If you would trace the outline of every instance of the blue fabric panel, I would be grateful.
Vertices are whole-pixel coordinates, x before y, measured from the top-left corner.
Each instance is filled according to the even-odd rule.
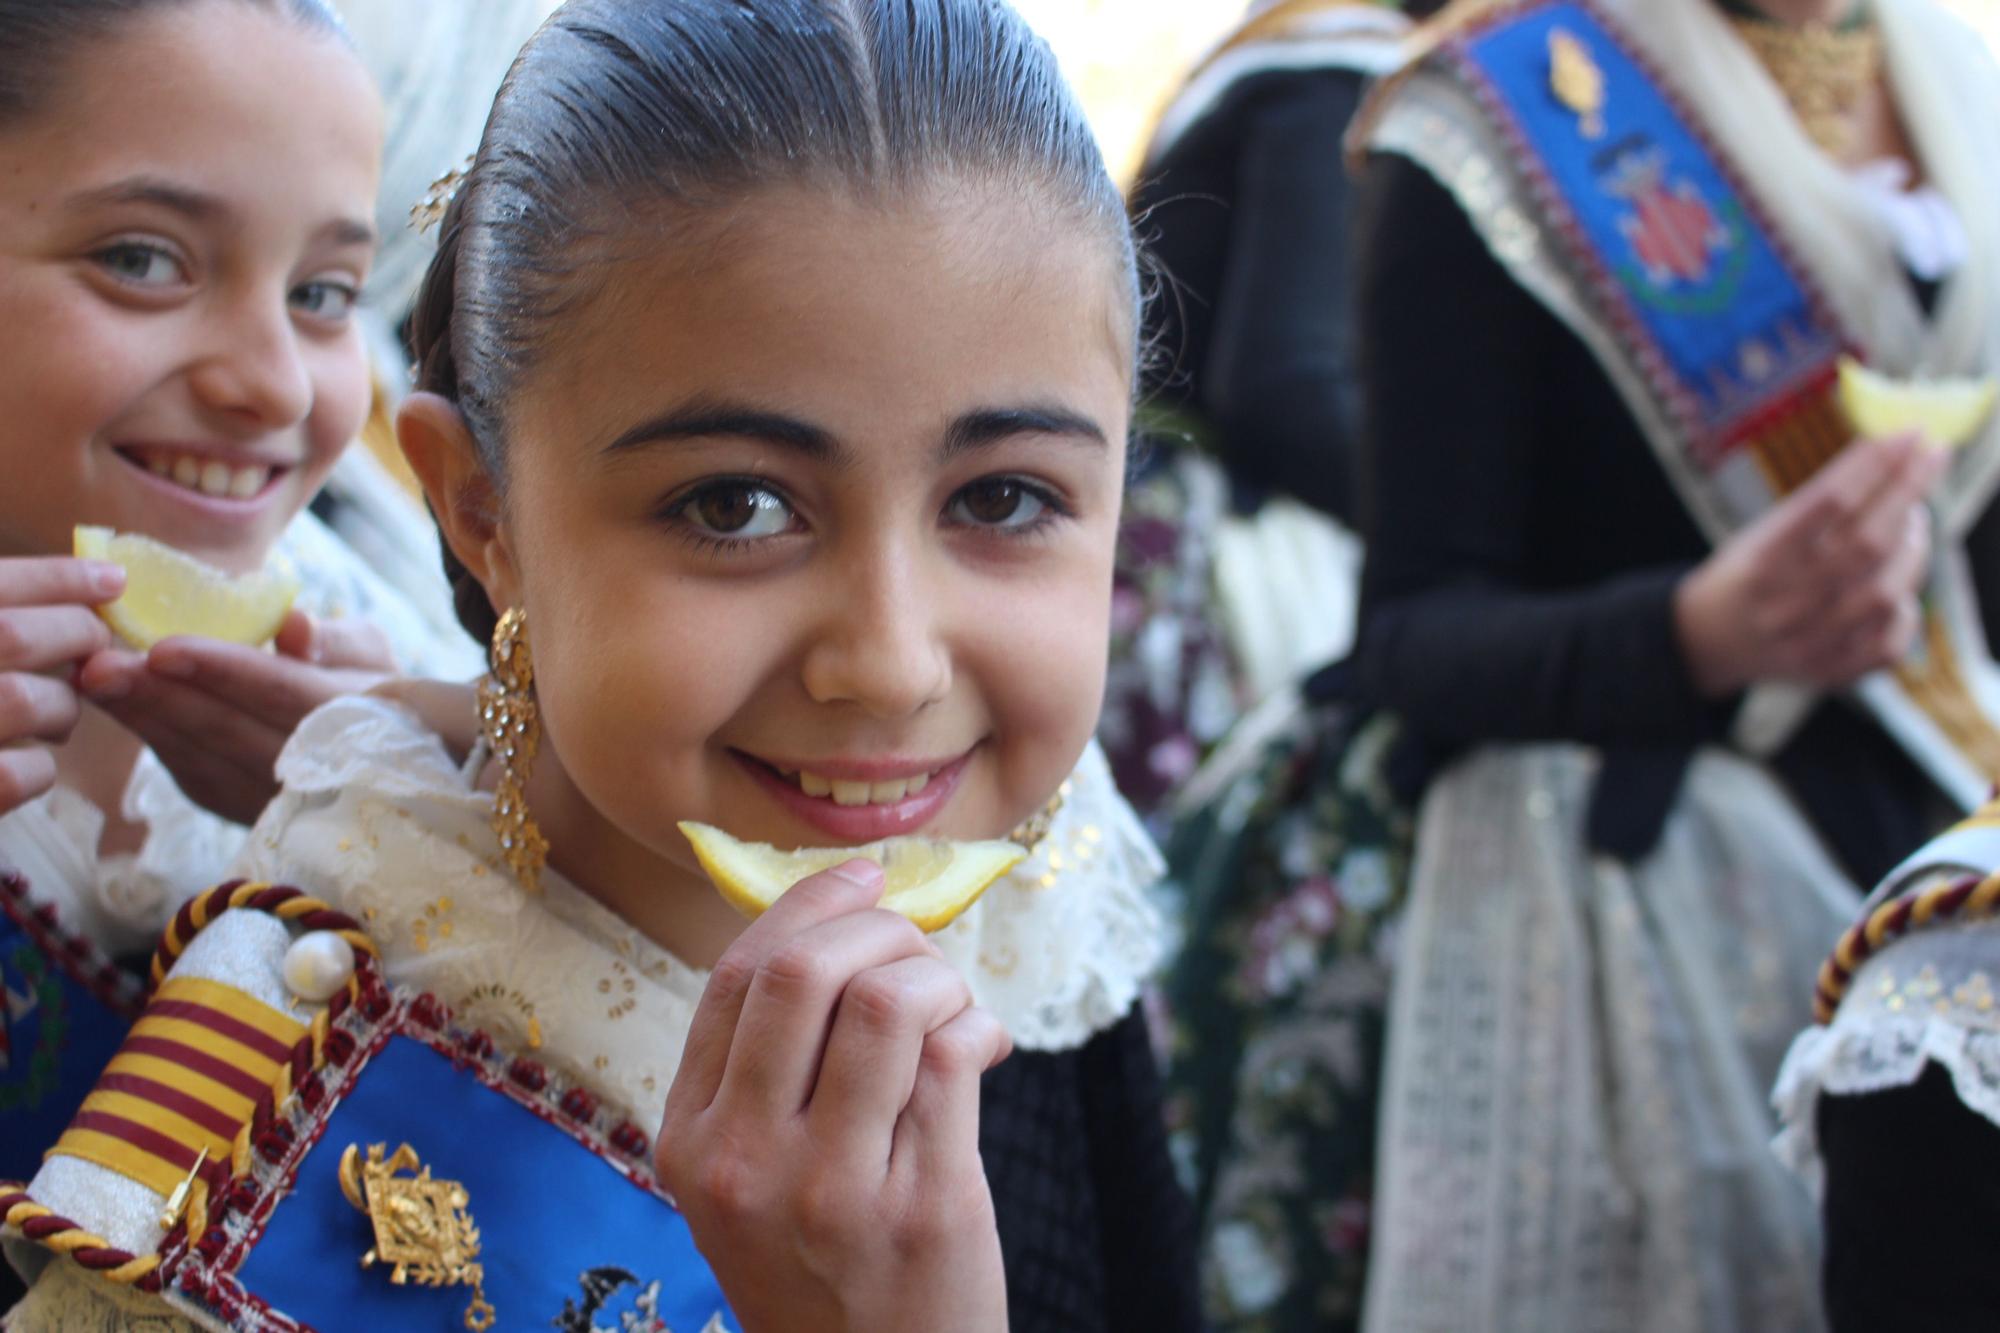
[[[419,1041],[396,1036],[370,1061],[304,1163],[293,1193],[277,1205],[265,1234],[238,1273],[244,1288],[278,1310],[328,1333],[365,1329],[460,1331],[470,1288],[394,1287],[385,1266],[363,1270],[357,1261],[373,1246],[370,1224],[341,1194],[337,1167],[345,1147],[410,1143],[434,1177],[465,1184],[472,1221],[480,1229],[486,1294],[497,1312],[496,1330],[625,1329],[701,1333],[719,1311],[731,1333],[741,1332],[677,1210],[627,1180],[589,1149]],[[583,1308],[594,1289],[603,1303],[589,1314]]]
[[[0,1180],[27,1182],[40,1167],[43,1153],[56,1142],[127,1034],[131,1020],[109,1007],[46,956],[32,937],[4,911],[0,911]]]
[[[1557,0],[1475,36],[1465,46],[1465,56],[1497,89],[1553,183],[1575,214],[1587,243],[1629,296],[1632,309],[1686,391],[1700,404],[1708,430],[1718,432],[1800,375],[1825,366],[1841,350],[1837,332],[1817,326],[1811,297],[1709,151],[1639,65],[1585,5]],[[1580,43],[1603,76],[1602,132],[1590,136],[1577,110],[1565,104],[1553,87],[1552,34],[1559,30]],[[1635,232],[1661,236],[1661,218],[1672,214],[1681,254],[1688,262],[1664,270],[1645,262]],[[1706,214],[1714,224],[1692,249],[1687,244],[1690,218]],[[1764,354],[1746,365],[1745,350],[1754,345]],[[1651,179],[1657,188],[1634,189],[1639,181]]]

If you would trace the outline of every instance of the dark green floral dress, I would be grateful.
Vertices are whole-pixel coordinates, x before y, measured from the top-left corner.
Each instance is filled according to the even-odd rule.
[[[1172,876],[1184,900],[1186,942],[1165,989],[1171,1061],[1167,1108],[1177,1154],[1201,1215],[1206,1298],[1217,1327],[1248,1332],[1358,1329],[1367,1268],[1376,1126],[1395,929],[1407,880],[1414,817],[1385,777],[1398,729],[1387,717],[1357,717],[1338,704],[1303,703],[1230,767],[1235,770],[1184,817],[1168,849]]]

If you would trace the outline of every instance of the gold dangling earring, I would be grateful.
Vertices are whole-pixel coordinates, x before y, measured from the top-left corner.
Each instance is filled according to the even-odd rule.
[[[479,685],[477,694],[481,732],[500,768],[491,823],[507,863],[522,887],[531,894],[541,893],[540,873],[547,860],[548,844],[527,806],[527,784],[539,747],[541,731],[525,612],[516,606],[500,617],[490,644],[490,673]]]
[[[1009,840],[1031,853],[1048,837],[1056,817],[1063,807],[1072,789],[1072,782],[1066,779],[1047,803],[1042,808],[1016,828],[1009,836]]]

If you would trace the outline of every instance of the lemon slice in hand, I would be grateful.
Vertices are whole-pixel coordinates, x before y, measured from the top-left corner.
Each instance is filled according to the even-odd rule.
[[[166,545],[141,536],[115,533],[109,528],[80,526],[74,530],[73,549],[77,557],[116,564],[126,572],[126,588],[119,600],[96,608],[113,630],[131,646],[143,650],[170,636],[192,635],[252,646],[265,644],[279,630],[299,590],[298,580],[281,561],[256,573],[233,577]]]
[[[1028,855],[1015,843],[1003,841],[959,842],[900,837],[858,847],[802,849],[788,853],[766,844],[747,844],[710,825],[684,821],[678,827],[690,842],[703,869],[727,902],[754,919],[801,879],[858,858],[874,861],[883,867],[887,883],[881,906],[905,916],[927,933],[949,925],[993,883]]]
[[[1839,400],[1856,430],[1866,438],[1878,438],[1916,431],[1933,444],[1953,449],[1970,441],[1985,425],[1993,411],[2000,385],[1992,378],[1901,381],[1871,370],[1850,358],[1843,358],[1839,366]]]

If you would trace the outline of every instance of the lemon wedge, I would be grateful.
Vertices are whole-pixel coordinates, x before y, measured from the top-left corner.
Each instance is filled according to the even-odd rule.
[[[1849,358],[1842,358],[1839,367],[1839,402],[1862,437],[1877,438],[1917,431],[1933,444],[1953,449],[1968,442],[1984,427],[1994,408],[2000,385],[1991,377],[1921,381],[1901,381],[1872,370]]]
[[[299,590],[298,580],[281,559],[257,573],[233,577],[173,548],[141,536],[118,533],[103,527],[79,526],[74,529],[73,550],[76,557],[118,564],[126,573],[126,590],[117,601],[98,607],[100,616],[131,646],[143,650],[170,636],[193,635],[253,646],[268,642],[280,628]]]
[[[944,928],[970,906],[988,887],[1028,855],[1015,843],[1003,841],[960,842],[900,837],[858,847],[804,849],[788,852],[766,844],[748,844],[710,825],[684,821],[678,826],[692,845],[702,867],[724,898],[752,919],[764,911],[799,880],[854,859],[871,859],[883,867],[887,882],[881,906],[905,916],[927,933]]]

